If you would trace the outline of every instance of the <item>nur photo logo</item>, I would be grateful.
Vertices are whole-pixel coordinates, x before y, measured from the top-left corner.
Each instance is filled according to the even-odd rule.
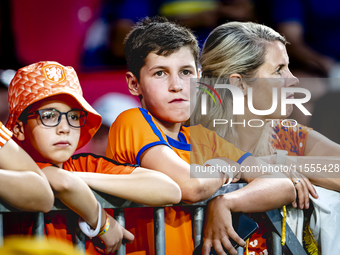
[[[247,96],[246,97],[240,88],[236,86],[228,84],[215,84],[214,87],[202,82],[195,82],[201,86],[196,87],[206,93],[200,93],[201,98],[200,103],[200,112],[202,116],[209,114],[208,103],[208,95],[214,103],[215,107],[226,107],[227,104],[222,101],[225,100],[232,100],[232,115],[245,115],[245,105],[247,104],[249,110],[253,115],[260,116],[268,116],[276,111],[279,106],[280,108],[280,113],[282,117],[281,119],[287,116],[287,105],[295,105],[305,116],[310,116],[311,114],[303,104],[308,102],[311,98],[311,92],[304,88],[292,87],[273,87],[271,90],[271,102],[271,106],[267,109],[256,109],[254,106],[254,95],[252,86],[246,89]],[[237,124],[246,126],[245,120],[240,122],[236,122],[232,120],[220,119],[212,119],[214,128],[217,125],[223,125],[228,123],[236,125]],[[248,120],[248,125],[252,127],[262,127],[264,124],[263,117],[260,119],[254,119]],[[221,89],[229,90],[232,98],[222,98],[216,90]],[[299,98],[294,98],[295,92],[304,95]],[[281,124],[285,125],[285,120],[283,120]],[[298,124],[294,119],[295,125]],[[269,121],[273,119],[265,119]],[[258,125],[254,125],[257,121]],[[219,103],[218,105],[217,99]]]

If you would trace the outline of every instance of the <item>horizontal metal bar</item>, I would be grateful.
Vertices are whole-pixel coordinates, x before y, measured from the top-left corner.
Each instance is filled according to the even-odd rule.
[[[2,200],[0,198],[0,213],[13,212],[19,212],[21,211],[11,206]]]

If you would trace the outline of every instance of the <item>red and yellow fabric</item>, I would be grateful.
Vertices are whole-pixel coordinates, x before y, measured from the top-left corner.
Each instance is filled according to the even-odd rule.
[[[295,122],[284,122],[285,126],[284,127],[280,121],[275,121],[273,127],[275,134],[273,134],[269,141],[273,149],[284,150],[288,151],[288,156],[304,156],[304,152],[307,139],[308,133],[312,129],[302,125],[297,124],[294,128]],[[248,249],[250,255],[265,255],[269,254],[266,241],[269,237],[270,229],[263,219],[257,214],[255,220],[259,223],[260,227],[258,231],[250,238]],[[290,127],[285,127],[289,125]]]
[[[7,129],[2,123],[1,121],[0,123],[0,148],[3,147],[12,136],[12,132]]]
[[[164,145],[170,148],[181,158],[188,163],[203,164],[206,160],[217,157],[227,157],[240,163],[250,154],[243,152],[213,132],[199,125],[190,127],[182,126],[178,136],[179,141],[173,139],[165,135],[159,127],[153,117],[147,110],[140,108],[135,108],[126,111],[119,115],[110,128],[107,150],[107,157],[111,158],[121,163],[140,164],[140,157],[144,151],[153,146],[160,145]],[[169,207],[165,207],[165,240],[166,254],[186,255],[192,253],[194,249],[192,234],[192,227],[191,216],[189,208]],[[136,238],[134,242],[127,246],[127,253],[140,254],[154,254],[153,212],[151,208],[126,209],[126,228],[134,234]]]
[[[83,153],[85,154],[78,154],[73,156],[63,164],[63,169],[69,171],[86,172],[90,172],[108,174],[130,174],[135,169],[136,165],[126,164],[120,164],[108,158],[91,154]],[[53,211],[45,214],[45,235],[51,238],[72,243],[72,233],[77,227],[79,216],[71,211]],[[32,235],[33,219],[33,215],[25,213],[20,214],[8,215],[7,214],[4,223],[5,235],[15,235],[19,234],[24,235]],[[95,249],[90,239],[86,238],[86,254],[99,254]],[[37,162],[38,166],[42,169],[48,166],[54,166],[50,163]],[[113,210],[109,209],[107,211],[110,215],[113,215]]]
[[[304,152],[308,134],[311,128],[298,124],[293,128],[294,122],[284,123],[286,126],[289,125],[293,127],[286,127],[281,124],[281,122],[277,121],[275,127],[274,125],[274,130],[276,134],[270,141],[271,145],[274,149],[284,150],[288,151],[288,156],[304,156]]]

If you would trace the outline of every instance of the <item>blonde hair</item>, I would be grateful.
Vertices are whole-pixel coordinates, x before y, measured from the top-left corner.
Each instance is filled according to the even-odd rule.
[[[202,77],[201,82],[214,87],[215,84],[229,84],[229,76],[234,73],[240,74],[245,82],[251,85],[255,79],[254,77],[259,67],[264,64],[268,43],[271,42],[280,41],[285,45],[287,42],[283,36],[267,26],[250,22],[230,22],[219,26],[212,31],[204,44],[200,58],[200,62],[202,70]],[[209,129],[214,130],[220,135],[238,147],[238,136],[237,129],[225,127],[228,125],[218,125],[213,127],[212,119],[224,119],[236,121],[236,116],[233,116],[232,111],[233,100],[230,91],[225,89],[215,89],[223,101],[223,107],[217,104],[216,107],[212,100],[208,100],[209,115],[201,115],[200,108],[203,90],[198,91],[195,109],[191,118],[191,124],[201,124]],[[271,153],[268,143],[268,136],[272,131],[267,124],[255,148],[253,154],[257,156],[262,155],[267,155]]]

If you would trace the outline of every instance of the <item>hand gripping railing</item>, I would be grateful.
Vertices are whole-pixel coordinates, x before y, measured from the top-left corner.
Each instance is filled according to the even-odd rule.
[[[182,203],[168,206],[189,206],[194,208],[193,219],[194,244],[196,248],[201,243],[204,215],[204,208],[211,199],[217,196],[234,191],[243,187],[247,184],[243,183],[233,183],[222,187],[213,195],[213,196],[206,200],[193,204]],[[109,208],[114,209],[114,216],[118,223],[124,227],[125,227],[125,223],[124,208],[148,207],[147,206],[102,193],[94,191],[94,195],[101,204],[103,208]],[[164,232],[165,228],[164,221],[164,207],[154,207],[154,223],[155,255],[165,255],[165,237]],[[281,236],[281,223],[282,217],[278,209],[266,213],[270,222],[275,229],[272,233],[273,239],[273,254],[278,255],[282,255],[282,247],[280,242]],[[302,255],[306,254],[304,250],[287,224],[286,229],[286,247],[293,254],[297,254]],[[44,213],[38,212],[35,216],[33,227],[33,231],[34,235],[40,238],[44,238]],[[3,213],[17,212],[18,210],[5,203],[0,200],[0,248],[3,244]],[[78,250],[81,250],[85,255],[85,236],[78,228],[73,235],[73,241]],[[51,211],[64,210],[68,210],[68,208],[57,199]],[[122,244],[120,250],[115,254],[120,255],[125,255],[126,253],[125,244]],[[242,249],[239,250],[239,254],[243,254]]]

